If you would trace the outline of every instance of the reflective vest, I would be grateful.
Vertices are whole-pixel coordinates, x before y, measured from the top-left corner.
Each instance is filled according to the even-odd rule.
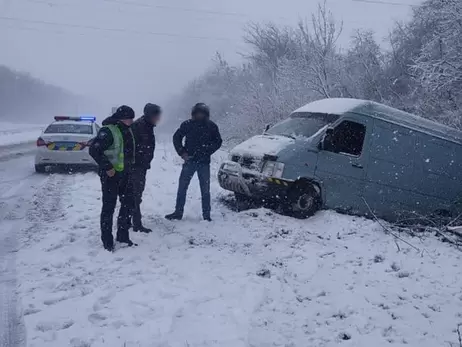
[[[111,132],[113,139],[113,143],[104,153],[113,166],[114,170],[117,172],[122,172],[124,169],[124,141],[123,136],[121,131],[117,125],[106,125],[102,127],[108,128]],[[130,128],[129,130],[132,136],[133,144],[133,148],[135,152],[135,142],[132,130]],[[134,155],[133,158],[134,161]]]

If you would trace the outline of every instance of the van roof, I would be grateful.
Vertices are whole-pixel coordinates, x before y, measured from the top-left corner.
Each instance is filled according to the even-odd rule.
[[[348,113],[355,113],[374,118],[380,119],[397,124],[451,141],[462,144],[462,132],[458,130],[430,120],[414,115],[386,105],[371,101],[357,99],[341,98],[333,98],[329,99],[324,99],[313,102],[299,108],[295,112],[323,113],[341,115]]]

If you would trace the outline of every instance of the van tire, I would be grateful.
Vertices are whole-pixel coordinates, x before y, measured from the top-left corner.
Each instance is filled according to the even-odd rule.
[[[35,172],[38,173],[46,173],[46,167],[43,165],[35,165]]]
[[[307,182],[299,182],[294,185],[290,190],[287,197],[287,201],[285,205],[285,209],[288,214],[296,218],[300,219],[304,219],[308,218],[312,216],[320,209],[321,203],[321,198],[319,194],[317,189],[311,183]]]
[[[243,194],[237,193],[235,193],[236,209],[239,212],[244,211],[250,209],[254,202],[253,199]]]

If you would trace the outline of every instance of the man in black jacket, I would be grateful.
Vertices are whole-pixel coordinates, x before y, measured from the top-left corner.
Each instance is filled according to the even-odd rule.
[[[136,232],[150,233],[152,230],[143,226],[142,223],[142,217],[140,207],[142,200],[142,195],[145,188],[147,170],[151,169],[151,162],[154,156],[155,142],[154,128],[160,120],[161,114],[161,109],[158,105],[147,103],[144,109],[144,115],[132,124],[132,128],[135,138],[136,145],[135,164],[133,167],[132,174],[134,204],[132,220],[133,220],[133,230]]]
[[[127,106],[120,106],[112,116],[103,121],[101,128],[89,149],[90,154],[99,166],[99,172],[102,188],[101,235],[104,248],[110,252],[114,251],[114,244],[112,232],[113,216],[118,197],[120,199],[121,205],[117,222],[117,241],[131,246],[136,245],[130,240],[129,235],[130,209],[131,211],[133,204],[132,190],[130,178],[130,174],[135,160],[135,144],[133,134],[130,128],[135,116],[133,109]]]
[[[202,103],[198,103],[192,108],[191,119],[182,123],[180,127],[175,133],[173,137],[173,143],[178,155],[182,157],[184,162],[181,174],[179,180],[179,185],[177,195],[175,212],[165,217],[170,220],[182,220],[188,186],[193,176],[197,172],[199,180],[202,198],[202,211],[204,220],[211,221],[210,190],[210,163],[211,155],[217,151],[222,145],[222,139],[217,125],[210,120],[210,110],[208,106]]]

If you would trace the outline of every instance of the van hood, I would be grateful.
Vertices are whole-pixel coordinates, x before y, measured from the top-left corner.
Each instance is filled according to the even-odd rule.
[[[261,158],[265,155],[270,155],[277,156],[279,152],[283,150],[287,147],[291,145],[295,144],[295,140],[287,137],[275,135],[259,135],[251,138],[238,145],[231,150],[231,155],[246,155],[254,157]]]

